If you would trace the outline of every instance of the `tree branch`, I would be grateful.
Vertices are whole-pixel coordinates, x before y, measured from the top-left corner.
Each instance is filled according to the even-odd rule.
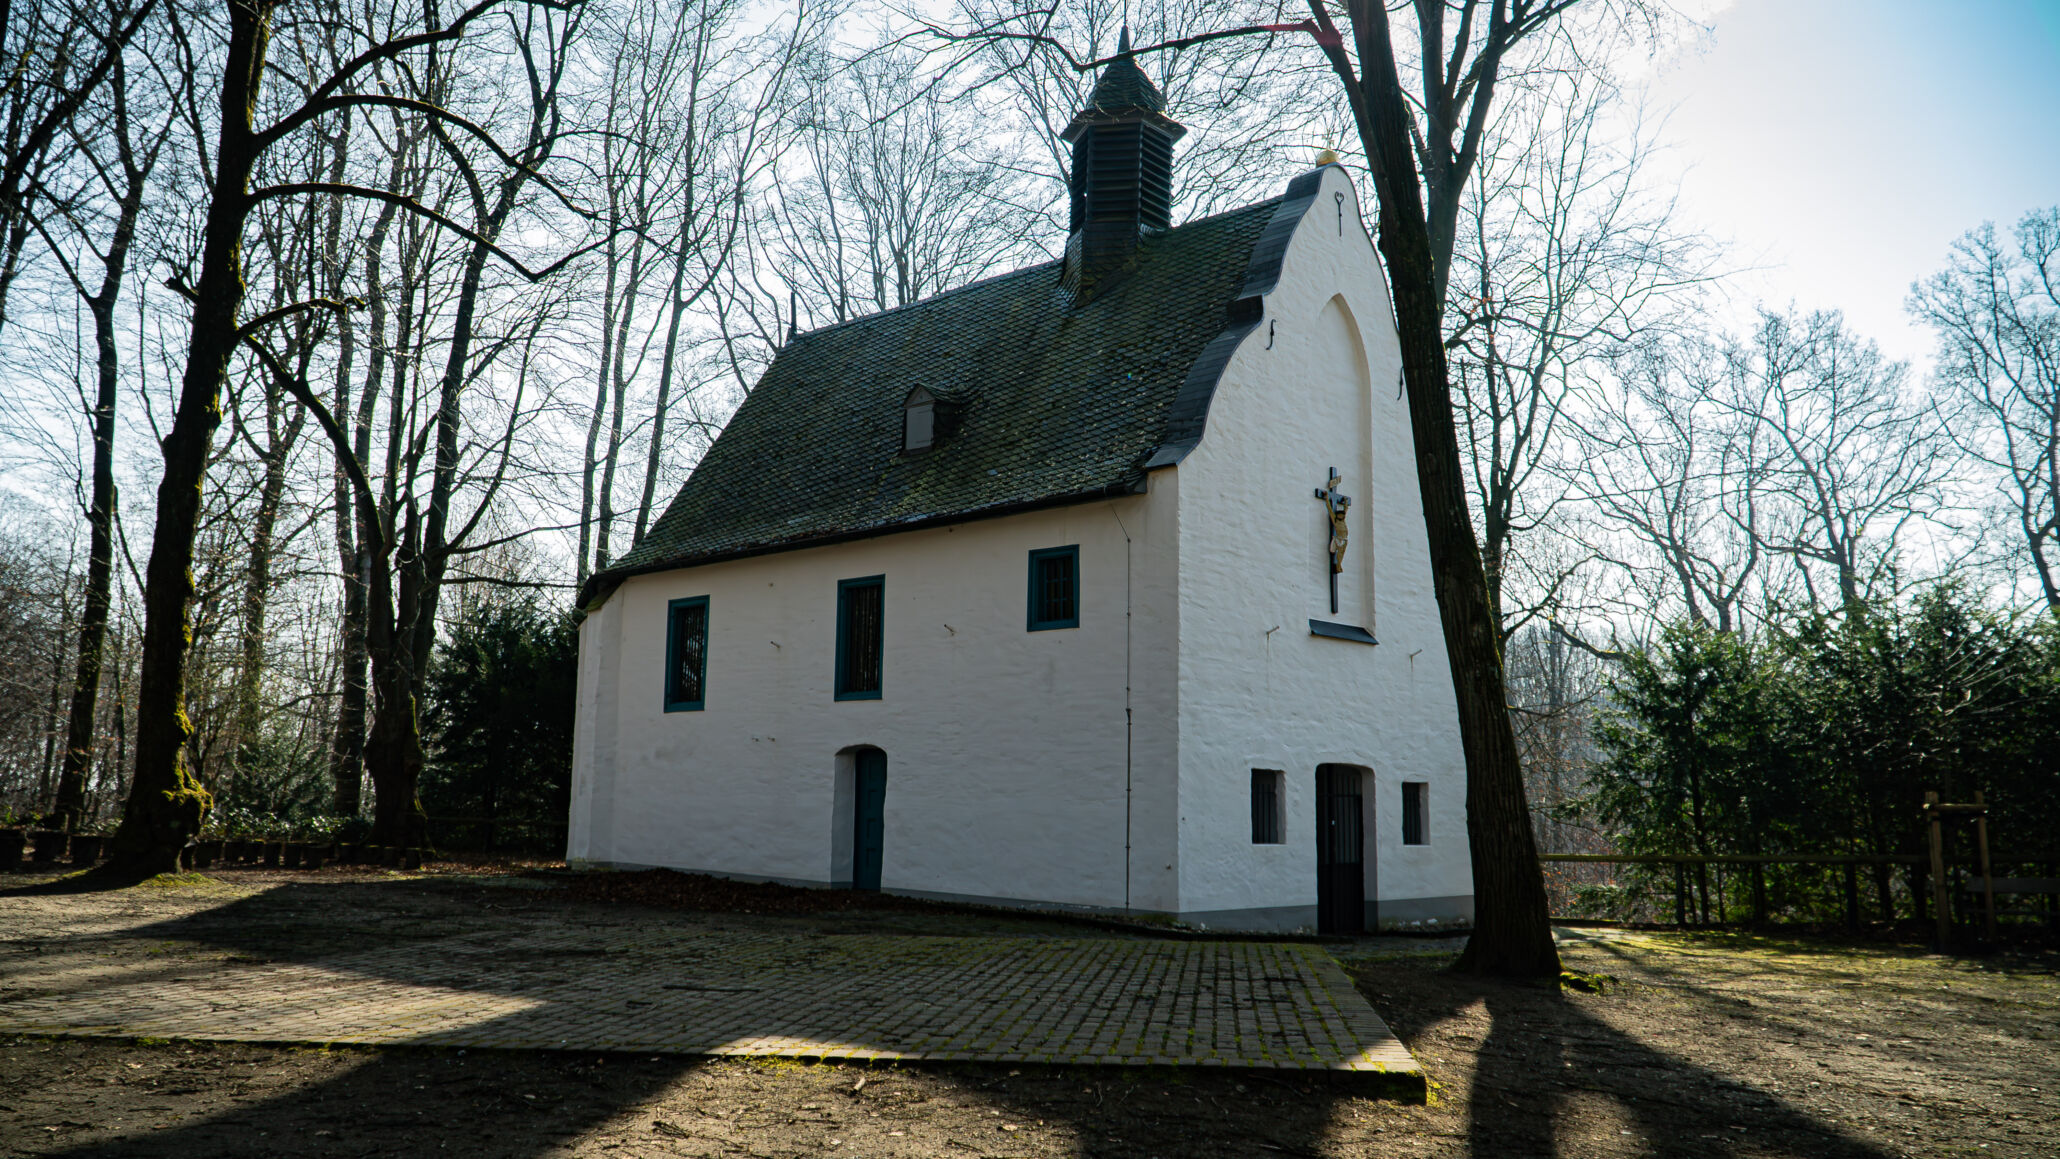
[[[326,194],[364,198],[393,205],[435,223],[480,247],[500,260],[532,283],[541,281],[600,244],[596,242],[571,252],[540,270],[533,270],[484,236],[408,196],[368,187],[336,182],[299,182],[261,188],[250,195],[251,203],[308,193]]]

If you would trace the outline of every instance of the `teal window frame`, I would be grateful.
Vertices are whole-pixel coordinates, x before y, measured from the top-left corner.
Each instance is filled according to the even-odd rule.
[[[663,675],[662,692],[665,712],[700,711],[705,709],[709,628],[708,595],[670,600],[666,614],[666,667]],[[700,670],[698,676],[701,698],[690,701],[676,701],[671,699],[673,674],[678,657],[677,610],[690,606],[698,606],[703,609],[700,636],[701,647]]]
[[[884,574],[842,580],[838,582],[835,663],[833,678],[834,701],[881,700],[884,687]],[[879,640],[878,647],[880,663],[879,688],[851,691],[845,689],[850,638],[849,605],[845,594],[848,589],[873,587],[880,588]]]
[[[1080,595],[1080,574],[1079,549],[1077,544],[1061,547],[1033,550],[1028,553],[1028,600],[1026,623],[1027,631],[1039,631],[1075,628],[1079,627]],[[1059,557],[1069,558],[1071,562],[1071,616],[1066,618],[1040,619],[1040,565],[1043,560]]]

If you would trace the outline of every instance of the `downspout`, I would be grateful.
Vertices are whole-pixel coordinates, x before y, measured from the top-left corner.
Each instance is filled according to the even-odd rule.
[[[1132,540],[1115,504],[1111,503],[1109,509],[1125,539],[1125,686],[1124,690],[1125,746],[1124,908],[1126,915],[1130,910],[1132,842],[1133,738],[1134,723],[1131,696],[1132,670]]]

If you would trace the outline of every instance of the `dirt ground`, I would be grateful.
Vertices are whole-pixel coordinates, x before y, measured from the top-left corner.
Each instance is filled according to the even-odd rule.
[[[1563,948],[1570,969],[1615,977],[1600,995],[1483,982],[1447,972],[1451,944],[1380,938],[1330,947],[1434,1077],[1428,1106],[1378,1100],[1346,1080],[1292,1073],[1105,1068],[851,1066],[539,1052],[375,1051],[71,1039],[0,1038],[0,1155],[127,1156],[996,1156],[1570,1156],[2053,1156],[2060,1148],[2060,954],[1948,959],[1911,948],[1810,939],[1570,930]],[[572,907],[610,903],[524,890],[519,904]],[[925,921],[909,915],[877,925],[921,935]],[[219,877],[261,887],[265,876],[233,870]],[[458,882],[422,880],[420,890],[468,889]],[[504,905],[512,891],[476,890]]]

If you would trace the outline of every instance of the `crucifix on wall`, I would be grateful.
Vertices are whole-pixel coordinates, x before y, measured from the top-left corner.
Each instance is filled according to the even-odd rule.
[[[1327,485],[1314,491],[1315,497],[1325,505],[1329,526],[1327,549],[1329,564],[1330,608],[1332,615],[1339,612],[1338,576],[1342,571],[1348,540],[1347,513],[1351,500],[1338,489],[1342,479],[1336,468],[1332,466],[1329,470]]]

